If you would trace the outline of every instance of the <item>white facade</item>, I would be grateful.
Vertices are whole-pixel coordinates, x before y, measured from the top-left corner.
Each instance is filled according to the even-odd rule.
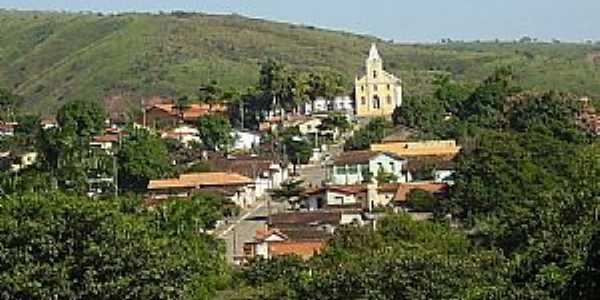
[[[367,180],[366,175],[369,173],[373,182],[378,173],[382,171],[391,174],[398,178],[396,182],[406,182],[410,181],[410,176],[406,170],[407,161],[403,159],[397,159],[385,153],[382,153],[369,160],[368,164],[336,165],[334,165],[330,175],[331,182],[336,185],[346,185],[361,184]]]
[[[260,145],[260,135],[255,133],[237,130],[236,130],[231,133],[231,137],[233,138],[234,142],[233,146],[233,150],[248,151],[252,150]]]

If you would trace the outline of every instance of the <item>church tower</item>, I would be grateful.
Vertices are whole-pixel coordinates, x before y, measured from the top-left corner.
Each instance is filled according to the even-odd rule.
[[[391,116],[396,108],[402,105],[402,91],[401,80],[383,69],[383,61],[375,44],[372,44],[367,58],[365,62],[366,68],[366,74],[359,78],[357,77],[355,83],[355,99],[356,115],[359,117],[374,117],[379,116],[386,117]]]
[[[376,81],[378,77],[382,74],[383,68],[383,62],[380,56],[375,44],[372,44],[369,54],[369,56],[366,61],[366,71],[368,79],[372,79],[369,81]]]

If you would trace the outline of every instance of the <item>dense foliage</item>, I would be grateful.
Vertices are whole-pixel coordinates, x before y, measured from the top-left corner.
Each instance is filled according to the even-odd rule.
[[[226,271],[221,253],[222,245],[210,237],[194,233],[190,230],[173,230],[169,227],[161,225],[162,215],[138,210],[139,204],[123,200],[92,201],[88,199],[57,194],[27,194],[1,198],[0,216],[0,298],[7,299],[207,299],[213,296]]]
[[[371,144],[380,142],[386,135],[388,133],[390,133],[391,126],[390,122],[383,118],[374,118],[365,126],[356,132],[355,132],[354,136],[347,140],[344,145],[344,150],[365,150],[369,149]]]

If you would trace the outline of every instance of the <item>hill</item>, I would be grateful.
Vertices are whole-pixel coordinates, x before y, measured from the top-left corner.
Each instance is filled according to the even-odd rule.
[[[427,45],[403,45],[385,42],[373,37],[318,29],[312,27],[264,21],[233,15],[224,16],[180,13],[155,15],[147,14],[133,14],[111,15],[0,11],[0,85],[24,96],[26,109],[42,113],[54,111],[65,102],[75,99],[110,99],[111,109],[120,109],[139,102],[140,96],[164,95],[168,96],[193,95],[197,87],[214,79],[227,87],[245,87],[257,81],[259,63],[269,56],[301,69],[335,70],[343,74],[350,90],[352,79],[361,71],[370,42],[378,42],[387,69],[403,78],[407,94],[427,93],[430,80],[435,72],[452,72],[457,79],[478,81],[498,66],[508,64],[513,65],[527,87],[554,88],[600,99],[600,46],[577,44],[509,43],[458,43]]]

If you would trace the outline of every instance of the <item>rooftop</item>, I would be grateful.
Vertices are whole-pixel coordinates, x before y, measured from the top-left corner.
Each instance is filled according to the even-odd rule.
[[[360,164],[368,164],[370,160],[374,158],[379,155],[384,154],[389,156],[395,159],[402,160],[402,158],[392,153],[381,151],[363,150],[358,151],[353,151],[345,152],[338,156],[335,160],[334,165],[338,166]]]
[[[461,147],[456,145],[455,140],[444,140],[442,141],[432,141],[410,142],[396,142],[371,145],[371,151],[381,151],[393,153],[400,156],[447,156],[452,157],[460,153]]]
[[[148,185],[148,190],[172,189],[181,188],[207,187],[234,186],[238,186],[252,184],[254,180],[236,173],[214,172],[206,172],[204,173],[194,173],[181,175],[180,178],[156,180],[151,180]]]

